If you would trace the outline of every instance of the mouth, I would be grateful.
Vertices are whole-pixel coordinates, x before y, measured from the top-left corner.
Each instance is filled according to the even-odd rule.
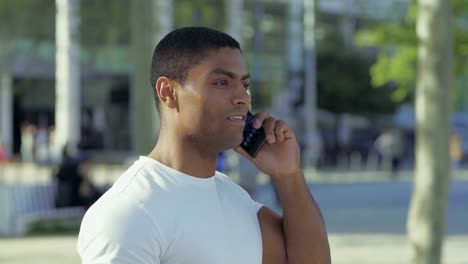
[[[234,116],[228,117],[227,119],[231,121],[238,122],[244,122],[245,120],[245,116],[241,115],[236,115]]]

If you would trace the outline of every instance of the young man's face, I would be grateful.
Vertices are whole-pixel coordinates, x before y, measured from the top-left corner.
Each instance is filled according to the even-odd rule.
[[[242,139],[242,133],[244,126],[245,118],[250,106],[250,96],[248,89],[250,81],[246,64],[243,56],[238,49],[228,48],[221,48],[208,53],[205,59],[190,69],[184,87],[178,94],[179,107],[181,122],[179,127],[182,127],[184,136],[188,136],[192,139],[212,150],[220,151],[235,147],[241,143]]]

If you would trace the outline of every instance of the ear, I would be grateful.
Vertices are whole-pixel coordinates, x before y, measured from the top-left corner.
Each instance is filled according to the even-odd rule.
[[[178,105],[176,90],[174,86],[177,83],[172,80],[168,78],[163,76],[164,77],[159,77],[157,81],[156,82],[155,88],[159,97],[161,104],[165,105],[170,108],[177,108],[177,103]]]

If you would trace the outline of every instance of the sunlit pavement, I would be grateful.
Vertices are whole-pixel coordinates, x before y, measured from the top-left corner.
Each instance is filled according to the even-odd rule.
[[[335,264],[393,264],[408,263],[408,250],[405,236],[401,234],[341,234],[331,233],[329,237],[331,246],[333,262]],[[30,237],[15,239],[0,239],[0,263],[5,264],[76,264],[81,263],[75,250],[76,236],[43,236],[41,237]],[[468,264],[468,254],[466,247],[468,240],[468,236],[449,236],[445,242],[443,261],[444,264]]]
[[[411,181],[384,181],[353,183],[310,183],[310,188],[321,208],[327,223],[332,251],[333,263],[357,263],[362,264],[369,263],[407,263],[408,253],[405,231],[407,212],[412,186]],[[10,239],[0,239],[0,263],[10,264],[49,263],[80,263],[75,250],[76,236],[52,236],[30,237]],[[444,264],[468,264],[468,252],[465,247],[468,243],[468,180],[456,180],[451,182],[450,191],[449,206],[447,214],[447,238],[444,250]],[[259,186],[256,198],[261,202],[279,211],[271,186],[267,184]]]

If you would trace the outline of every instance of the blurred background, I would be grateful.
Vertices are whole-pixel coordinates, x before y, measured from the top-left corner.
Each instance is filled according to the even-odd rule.
[[[288,122],[297,134],[302,154],[302,165],[310,187],[322,209],[331,236],[332,254],[337,263],[403,263],[406,255],[398,253],[405,248],[406,219],[412,190],[415,161],[415,90],[417,79],[418,40],[416,35],[417,1],[407,0],[204,0],[55,0],[2,0],[0,4],[0,224],[0,263],[49,263],[46,259],[55,258],[62,264],[61,255],[78,263],[74,248],[78,223],[85,209],[139,156],[148,154],[157,140],[159,121],[154,105],[149,78],[151,56],[155,45],[170,30],[185,26],[207,26],[229,33],[240,42],[248,63],[252,81],[251,90],[253,111],[267,111]],[[468,1],[453,0],[454,67],[450,109],[450,157],[452,170],[447,217],[447,244],[443,263],[468,263],[468,255],[461,254],[462,245],[468,243],[468,80]],[[231,150],[219,155],[218,168],[240,183],[253,197],[280,212],[281,208],[267,176],[263,175]],[[60,182],[73,182],[72,175],[79,181],[75,195],[80,201],[69,197],[73,190],[60,188]],[[34,250],[42,242],[68,247],[61,251],[49,251],[47,246]],[[23,248],[33,249],[28,259]]]

